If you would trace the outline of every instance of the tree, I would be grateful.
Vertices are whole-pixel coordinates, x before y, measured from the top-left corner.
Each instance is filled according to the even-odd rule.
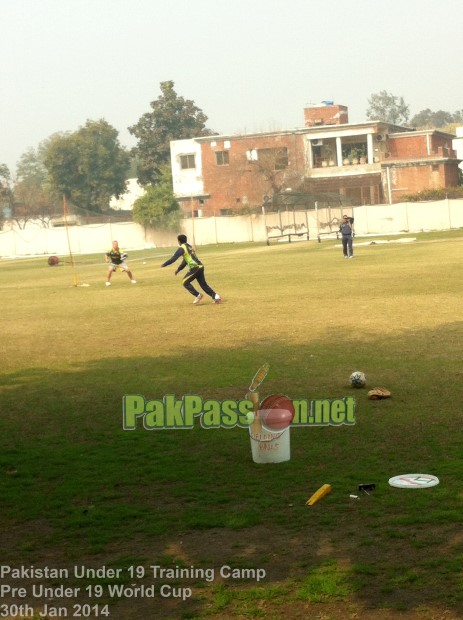
[[[285,190],[289,187],[294,189],[302,182],[303,178],[300,172],[293,169],[289,166],[287,147],[280,148],[265,148],[250,152],[247,164],[247,170],[253,171],[253,175],[260,184],[262,188],[263,196],[268,195],[275,196]]]
[[[369,106],[366,112],[366,116],[368,120],[377,120],[387,122],[393,124],[406,124],[409,118],[409,106],[405,104],[403,97],[398,97],[384,91],[372,95],[368,101]]]
[[[11,176],[8,166],[4,164],[0,164],[0,230],[3,226],[4,220],[8,218],[11,214],[14,202],[13,192],[11,186],[12,183]]]
[[[216,133],[206,128],[207,117],[192,101],[178,96],[174,89],[174,81],[166,81],[160,83],[161,93],[158,99],[150,103],[152,111],[144,114],[139,120],[137,124],[128,128],[129,132],[137,138],[139,144],[132,150],[139,160],[138,175],[139,182],[143,185],[156,182],[161,173],[161,166],[170,162],[170,141],[210,135]]]
[[[172,184],[172,176],[169,164],[164,164],[160,169],[160,176],[156,184],[146,186],[146,193],[135,201],[133,207],[133,220],[145,226],[150,226],[165,229],[177,229],[182,213],[178,203],[173,193]]]
[[[14,218],[20,226],[20,222],[24,224],[30,219],[39,219],[45,226],[49,226],[51,218],[59,213],[61,208],[59,198],[49,191],[49,186],[47,182],[47,171],[43,162],[43,146],[40,146],[36,151],[32,148],[22,155],[17,166],[16,181],[14,189],[15,201]]]
[[[130,164],[130,156],[119,144],[117,130],[102,119],[98,121],[88,120],[85,125],[74,133],[56,134],[50,138],[46,149],[44,161],[54,190],[66,196],[75,206],[89,211],[100,212],[108,209],[110,200],[113,195],[117,197],[126,191],[126,179]]]
[[[411,119],[410,124],[413,127],[425,129],[426,128],[441,127],[448,124],[452,122],[453,116],[449,113],[441,110],[437,112],[432,112],[429,108],[424,110],[423,110],[417,114]]]
[[[457,125],[463,121],[463,110],[460,110],[453,113],[440,110],[436,112],[432,112],[429,108],[420,112],[413,117],[410,122],[411,126],[422,129],[433,128],[444,128],[450,125]]]
[[[456,129],[461,126],[461,123],[456,123],[454,122],[439,128],[442,132],[452,134],[456,137]]]

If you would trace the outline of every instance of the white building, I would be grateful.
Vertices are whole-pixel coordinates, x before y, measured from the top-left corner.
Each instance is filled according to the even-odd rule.
[[[463,131],[463,127],[457,127],[456,132],[457,138],[453,139],[452,144],[453,148],[456,152],[458,158],[463,160]],[[463,161],[459,165],[459,169],[463,170]]]
[[[127,180],[127,191],[118,198],[117,199],[114,195],[111,199],[109,205],[111,209],[118,210],[133,210],[133,205],[136,199],[144,195],[145,191],[143,187],[139,185],[138,180],[139,179],[133,178]]]

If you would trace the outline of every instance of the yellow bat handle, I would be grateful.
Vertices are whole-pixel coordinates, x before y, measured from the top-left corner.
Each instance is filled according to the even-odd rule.
[[[321,487],[307,500],[306,505],[313,505],[326,495],[331,492],[332,488],[330,484],[325,484]]]
[[[249,389],[252,392],[254,392],[263,380],[267,374],[269,369],[269,363],[265,363],[259,370],[254,377],[250,386]]]

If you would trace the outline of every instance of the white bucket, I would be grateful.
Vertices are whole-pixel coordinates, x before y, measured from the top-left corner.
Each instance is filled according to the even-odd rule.
[[[255,463],[278,463],[290,460],[290,427],[276,433],[270,432],[262,428],[258,419],[257,422],[260,427],[260,432],[256,427],[256,423],[250,426],[249,431],[251,444],[252,458]]]
[[[250,425],[249,430],[251,445],[252,458],[255,463],[277,463],[290,460],[290,427],[274,432],[262,426],[262,421],[259,416],[259,396],[257,392],[248,392],[246,398],[254,403],[254,413],[255,417],[254,422]]]

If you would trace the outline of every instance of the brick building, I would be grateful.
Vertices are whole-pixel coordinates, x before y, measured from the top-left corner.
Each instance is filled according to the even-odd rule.
[[[453,135],[432,129],[419,131],[379,121],[352,124],[348,123],[348,108],[329,102],[304,108],[304,127],[290,130],[240,135],[224,135],[201,137],[171,142],[171,158],[174,192],[184,210],[200,216],[227,215],[245,208],[259,207],[271,196],[286,191],[339,194],[353,205],[372,204],[389,204],[400,202],[402,195],[430,188],[456,186],[458,182],[458,159],[452,147]]]

